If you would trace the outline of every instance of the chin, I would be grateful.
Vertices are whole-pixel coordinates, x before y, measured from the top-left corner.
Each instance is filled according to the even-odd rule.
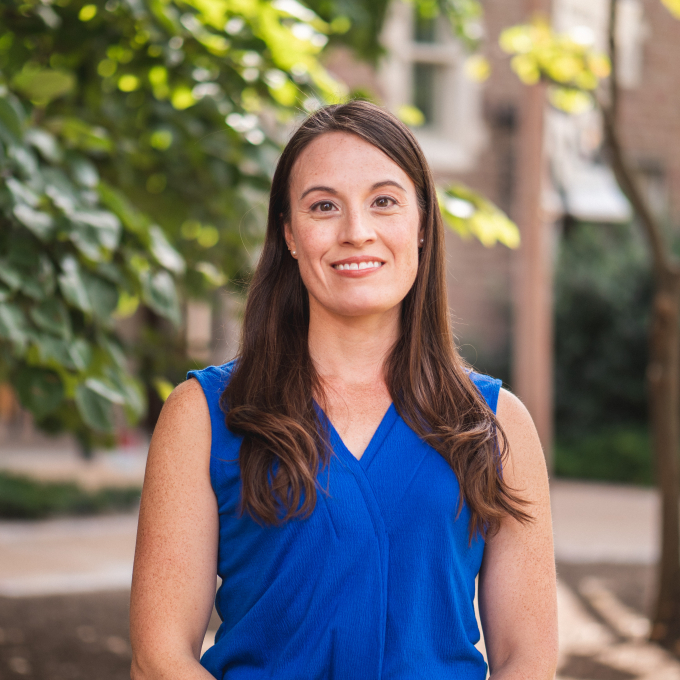
[[[383,300],[379,301],[375,300],[364,300],[352,300],[334,301],[336,304],[327,305],[326,308],[332,313],[342,316],[354,317],[369,316],[385,314],[399,305],[400,301],[391,301],[387,303]]]

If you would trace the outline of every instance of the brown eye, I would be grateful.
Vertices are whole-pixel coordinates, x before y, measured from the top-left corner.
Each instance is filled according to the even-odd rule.
[[[375,201],[375,205],[378,207],[389,207],[397,202],[392,198],[385,196],[380,196]]]
[[[324,212],[328,212],[333,210],[334,206],[333,202],[327,201],[322,201],[312,206],[312,210],[318,210]]]

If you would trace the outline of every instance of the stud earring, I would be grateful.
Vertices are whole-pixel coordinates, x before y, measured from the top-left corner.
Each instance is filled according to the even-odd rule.
[[[424,241],[424,240],[422,237],[420,240],[420,244],[423,245]]]
[[[294,257],[297,253],[296,252],[296,250],[292,250],[291,253]]]

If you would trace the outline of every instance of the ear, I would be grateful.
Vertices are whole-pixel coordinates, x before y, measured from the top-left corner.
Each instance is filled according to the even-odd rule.
[[[284,234],[284,238],[286,242],[287,246],[290,251],[296,250],[294,237],[292,231],[291,227],[289,222],[283,222]]]

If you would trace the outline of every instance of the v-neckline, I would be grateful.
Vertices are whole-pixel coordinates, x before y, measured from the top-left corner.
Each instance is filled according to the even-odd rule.
[[[357,458],[347,447],[330,419],[315,400],[315,406],[320,416],[325,422],[328,428],[331,446],[334,451],[339,451],[342,456],[348,459],[354,464],[358,465],[365,470],[368,468],[375,455],[382,445],[387,435],[398,417],[398,413],[393,402],[389,406],[378,426],[371,438],[361,457]]]

